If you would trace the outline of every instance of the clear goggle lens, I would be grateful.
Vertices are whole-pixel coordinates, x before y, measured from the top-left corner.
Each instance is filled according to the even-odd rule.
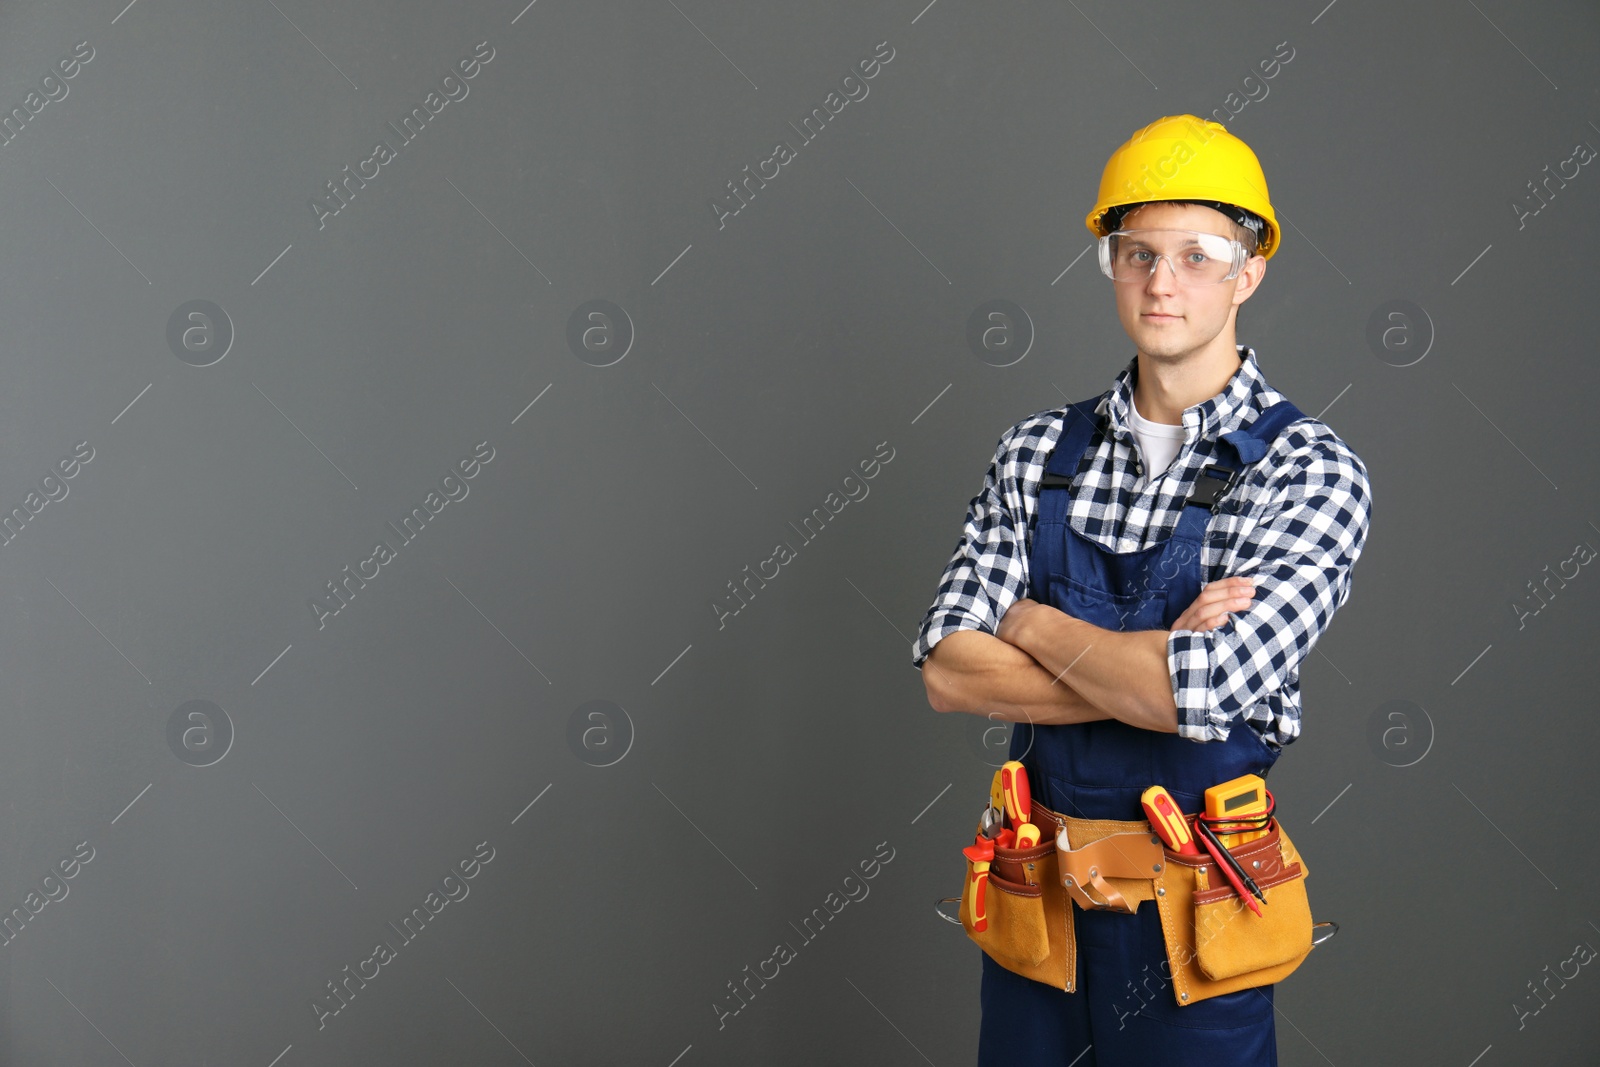
[[[1117,282],[1143,282],[1149,278],[1162,260],[1166,260],[1178,282],[1185,285],[1205,285],[1219,283],[1236,277],[1249,256],[1240,242],[1213,233],[1185,230],[1143,229],[1116,231],[1099,239],[1099,256],[1102,273]]]

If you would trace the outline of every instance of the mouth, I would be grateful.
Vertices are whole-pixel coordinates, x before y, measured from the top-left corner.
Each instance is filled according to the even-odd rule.
[[[1156,322],[1164,322],[1177,321],[1183,317],[1179,315],[1162,313],[1143,313],[1140,318]]]

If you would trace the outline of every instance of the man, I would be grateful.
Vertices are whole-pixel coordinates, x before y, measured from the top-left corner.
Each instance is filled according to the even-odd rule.
[[[1299,666],[1350,591],[1350,573],[1368,532],[1371,494],[1364,464],[1326,424],[1302,414],[1267,384],[1252,349],[1235,341],[1237,308],[1257,290],[1281,236],[1259,163],[1250,148],[1219,124],[1186,115],[1161,119],[1139,131],[1110,157],[1089,224],[1135,356],[1099,398],[1033,414],[1004,433],[912,650],[932,707],[1033,725],[1012,728],[1012,757],[1025,762],[1036,799],[1061,815],[1100,820],[1142,820],[1139,795],[1153,783],[1165,786],[1186,814],[1202,810],[1204,788],[1247,773],[1264,774],[1300,732]],[[1018,975],[983,955],[979,1065],[1087,1067],[1277,1064],[1271,985],[1249,988],[1184,1005],[1175,1002],[1156,903],[1144,900],[1133,913],[1071,908],[1079,955],[1067,991]]]

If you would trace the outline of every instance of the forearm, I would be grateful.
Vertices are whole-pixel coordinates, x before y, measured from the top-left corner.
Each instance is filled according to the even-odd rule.
[[[1049,676],[1062,679],[1093,707],[1104,709],[1105,715],[1140,728],[1169,733],[1177,733],[1177,714],[1167,657],[1167,630],[1121,632],[1104,629],[1042,604],[1027,612],[1022,623],[1008,631],[1005,639],[1040,665]]]
[[[988,716],[1005,721],[1052,725],[1100,720],[1110,717],[1070,686],[1060,681],[1026,651],[981,630],[964,630],[942,637],[924,662],[922,672],[930,704],[936,711],[958,711]]]

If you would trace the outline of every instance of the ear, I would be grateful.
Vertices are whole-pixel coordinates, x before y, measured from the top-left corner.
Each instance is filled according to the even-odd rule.
[[[1258,254],[1251,256],[1241,270],[1236,282],[1236,287],[1232,301],[1233,306],[1240,305],[1251,297],[1265,276],[1267,264],[1265,257]]]

